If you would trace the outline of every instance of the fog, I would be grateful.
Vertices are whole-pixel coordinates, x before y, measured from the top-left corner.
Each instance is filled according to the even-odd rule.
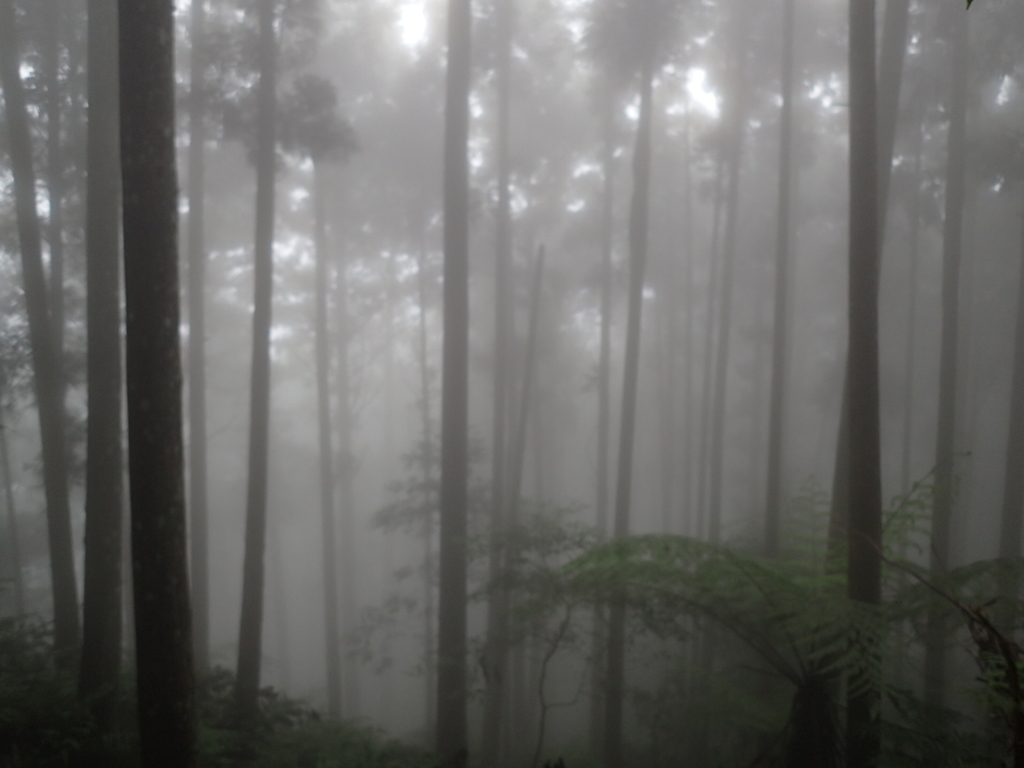
[[[605,745],[604,601],[556,592],[583,556],[622,534],[684,537],[763,565],[822,562],[836,535],[836,471],[849,332],[850,152],[846,2],[807,0],[794,4],[791,96],[784,86],[784,0],[479,0],[473,4],[468,147],[468,744],[474,762],[485,739],[495,611],[506,611],[498,692],[502,765],[558,758],[620,767]],[[275,13],[276,76],[266,540],[259,684],[411,744],[435,747],[439,530],[445,343],[445,114],[449,4],[433,0],[263,0]],[[1006,479],[1024,474],[1007,456],[1013,422],[1014,357],[1021,358],[1021,151],[1024,19],[1018,0],[910,2],[903,60],[894,70],[883,49],[901,0],[877,7],[881,239],[878,294],[881,485],[887,558],[886,601],[925,574],[969,607],[997,596],[971,580],[1000,555],[1020,556],[1018,497],[1016,541],[1007,542]],[[185,479],[194,492],[196,439],[204,442],[208,577],[191,585],[208,591],[208,652],[197,651],[198,666],[236,669],[248,508],[252,503],[254,249],[259,151],[259,1],[209,0],[200,27],[188,0],[175,11]],[[629,592],[623,702],[626,764],[746,765],[772,750],[790,707],[782,676],[748,671],[763,666],[696,598],[683,598],[671,631],[643,592]],[[16,1],[20,77],[32,133],[52,324],[60,320],[72,537],[79,594],[83,577],[87,440],[86,325],[86,3]],[[51,618],[54,611],[37,397],[23,287],[13,165],[5,128],[0,133],[0,411],[6,455],[0,533],[0,615]],[[978,695],[977,649],[960,620],[944,625],[943,696],[930,701],[924,609],[895,617],[884,662],[891,685],[972,720],[965,734],[994,728],[991,702]],[[631,276],[636,281],[639,227],[647,234],[640,297],[635,429],[624,417]],[[340,666],[333,695],[325,645],[325,557],[333,558]],[[942,344],[953,350],[951,475],[942,470]],[[963,145],[955,148],[957,33],[969,23]],[[651,71],[650,177],[640,169],[643,67]],[[950,499],[948,552],[938,556],[932,530],[933,497]],[[201,259],[202,348],[195,345],[196,258]],[[623,517],[621,451],[632,433],[632,461]],[[196,364],[203,365],[205,417],[196,422]],[[789,140],[788,191],[780,184],[780,151]],[[960,223],[959,256],[950,253],[950,216]],[[47,67],[51,31],[58,35],[55,78]],[[649,206],[639,214],[640,182],[649,183]],[[322,465],[330,470],[327,529]],[[1009,638],[1019,623],[1019,599],[1006,625]],[[126,654],[134,643],[126,601]],[[883,719],[904,713],[887,699]],[[887,129],[886,103],[899,105]]]

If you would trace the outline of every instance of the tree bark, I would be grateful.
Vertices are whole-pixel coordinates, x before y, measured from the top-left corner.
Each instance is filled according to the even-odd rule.
[[[734,63],[732,104],[729,108],[728,122],[724,124],[726,163],[729,171],[726,192],[726,213],[722,255],[721,291],[718,324],[718,334],[714,373],[715,380],[711,428],[708,528],[710,542],[718,543],[721,536],[721,522],[724,460],[724,438],[728,383],[728,366],[730,350],[734,273],[737,244],[740,181],[745,127],[746,68],[745,61],[746,17],[744,9],[737,11],[734,45],[736,59]]]
[[[24,581],[22,571],[22,563],[20,549],[20,540],[17,521],[17,512],[13,492],[13,483],[10,471],[6,426],[6,420],[0,408],[0,470],[3,474],[5,504],[7,513],[11,548],[10,552],[15,594],[15,607],[16,615],[21,616],[25,615]],[[2,369],[0,369],[0,395],[2,395],[4,381]]]
[[[174,134],[174,21],[172,0],[119,0],[119,16],[122,190],[126,305],[126,368],[139,731],[141,763],[149,768],[188,768],[197,764],[197,734],[187,564],[179,322],[178,245],[178,196]]]
[[[328,715],[332,720],[341,716],[341,651],[339,634],[336,559],[336,537],[334,491],[334,460],[331,433],[329,374],[330,363],[328,329],[327,291],[329,276],[324,209],[325,186],[321,167],[314,161],[314,215],[316,260],[315,315],[316,374],[317,386],[319,451],[324,593],[325,640],[328,707]]]
[[[919,126],[915,131],[915,146],[912,170],[913,183],[910,216],[910,256],[907,310],[908,324],[904,357],[904,381],[903,428],[901,458],[901,493],[908,494],[911,488],[913,424],[914,420],[914,387],[915,353],[917,346],[917,305],[920,252],[921,194],[920,196],[922,150],[923,138],[922,131]]]
[[[60,71],[62,19],[63,11],[61,0],[48,0],[46,8],[46,24],[43,66],[46,94],[45,106],[47,127],[47,167],[46,180],[49,208],[49,218],[46,235],[49,247],[51,321],[55,353],[62,366],[60,380],[62,404],[64,400],[65,383],[63,373],[65,322],[64,299],[64,257],[63,224],[64,175],[62,149],[61,120],[62,95]]]
[[[50,304],[43,267],[40,224],[36,207],[36,190],[30,129],[23,85],[20,77],[15,15],[12,0],[0,0],[0,84],[3,88],[24,290],[28,321],[43,460],[43,480],[47,517],[51,580],[53,597],[54,643],[59,663],[70,668],[74,666],[79,648],[80,630],[68,491],[66,444],[61,365],[54,343]]]
[[[481,761],[485,767],[498,764],[502,730],[502,717],[506,695],[505,682],[508,670],[508,615],[510,598],[504,576],[507,565],[505,551],[508,529],[506,517],[506,427],[508,411],[506,384],[509,379],[508,357],[511,314],[509,310],[511,291],[509,276],[511,257],[511,208],[509,154],[509,127],[512,31],[512,0],[503,0],[496,7],[499,34],[497,70],[498,105],[497,130],[497,167],[498,201],[496,218],[495,303],[495,334],[494,357],[491,514],[491,533],[487,636],[483,659],[485,690]]]
[[[875,0],[849,0],[850,182],[849,245],[849,333],[848,366],[849,469],[848,598],[874,607],[880,603],[881,579],[881,499],[878,326],[879,209],[875,53]],[[847,764],[852,768],[866,768],[877,765],[881,748],[878,710],[881,698],[877,680],[867,679],[850,685],[847,702]]]
[[[242,604],[238,649],[238,664],[235,694],[239,717],[244,721],[251,722],[258,716],[261,666],[264,594],[270,399],[270,334],[272,306],[275,160],[275,138],[277,55],[274,27],[275,0],[261,0],[259,7],[259,81],[257,97],[256,202],[256,224],[254,258],[254,296],[249,455]]]
[[[765,548],[769,557],[778,556],[782,499],[782,464],[788,333],[788,297],[791,221],[792,136],[793,132],[794,0],[783,0],[783,58],[780,86],[782,102],[780,116],[779,190],[778,195],[775,273],[775,297],[772,351],[772,373],[769,427],[766,525]]]
[[[118,116],[118,37],[116,0],[90,0],[88,8],[88,90],[89,112],[87,155],[86,245],[87,273],[87,374],[88,416],[87,431],[85,559],[83,595],[83,641],[78,695],[90,709],[95,723],[94,740],[82,765],[109,765],[116,730],[122,630],[121,594],[123,470],[121,408],[122,367],[121,362],[120,270]]]
[[[435,586],[436,568],[434,552],[434,533],[437,499],[431,488],[433,477],[433,434],[430,411],[430,375],[428,363],[426,248],[421,242],[418,264],[419,320],[420,413],[421,418],[422,462],[421,470],[424,493],[424,506],[425,510],[423,535],[424,555],[424,647],[423,651],[425,688],[425,733],[433,733],[436,718],[435,621]]]
[[[632,484],[643,295],[648,247],[648,235],[654,67],[651,54],[644,57],[640,75],[640,111],[634,156],[634,181],[629,233],[630,251],[630,280],[625,351],[622,407],[613,535],[617,540],[628,536]],[[625,603],[617,599],[610,607],[606,693],[604,758],[608,768],[621,768],[625,673]]]
[[[206,17],[206,0],[191,0],[191,31],[190,89],[187,101],[189,125],[187,255],[189,336],[188,341],[188,378],[190,554],[193,619],[193,640],[197,673],[203,677],[209,670],[209,573],[207,489],[207,474],[205,274],[206,270],[205,233],[205,156],[207,98],[205,81],[208,58],[205,35]]]
[[[960,11],[953,24],[953,47],[948,135],[943,245],[942,318],[939,376],[939,396],[934,495],[931,538],[931,570],[941,574],[949,568],[951,526],[954,507],[957,361],[959,318],[959,300],[966,170],[966,112],[969,33],[966,14]],[[925,661],[925,701],[941,708],[945,698],[945,639],[943,635],[944,622],[937,605],[929,611]]]
[[[469,265],[468,260],[468,200],[469,185],[468,140],[471,67],[471,0],[449,0],[444,166],[444,323],[442,405],[440,574],[438,657],[438,694],[436,743],[439,756],[445,768],[462,768],[468,759],[466,654],[467,650],[467,548],[468,414]]]

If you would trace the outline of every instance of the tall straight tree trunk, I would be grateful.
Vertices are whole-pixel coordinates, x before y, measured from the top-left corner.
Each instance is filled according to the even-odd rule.
[[[440,580],[438,654],[438,714],[435,746],[445,768],[462,768],[468,759],[466,658],[467,650],[467,538],[468,428],[468,337],[469,317],[468,188],[469,180],[468,145],[472,15],[470,0],[449,0],[444,165],[444,328],[442,373]]]
[[[22,571],[22,563],[20,547],[20,540],[17,521],[17,511],[15,503],[8,451],[6,423],[0,404],[0,470],[3,474],[3,488],[11,547],[10,552],[15,594],[15,609],[18,616],[25,615],[24,581]],[[4,385],[3,372],[0,368],[0,402],[1,404]]]
[[[356,567],[354,539],[355,521],[354,485],[355,465],[352,446],[353,422],[351,400],[351,386],[349,362],[350,326],[348,314],[348,289],[345,259],[340,253],[336,264],[334,294],[335,333],[337,348],[336,376],[338,449],[337,460],[338,495],[340,511],[340,565],[342,617],[342,636],[355,630],[358,625],[358,600],[355,581]],[[360,715],[360,692],[358,671],[349,654],[342,659],[343,715],[349,719]]]
[[[174,133],[174,12],[172,0],[119,0],[120,111],[126,323],[126,368],[139,734],[141,764],[151,768],[193,768],[198,760],[194,670],[192,652],[187,558],[179,324],[178,235],[178,195]]]
[[[648,234],[654,69],[651,55],[646,55],[642,64],[640,75],[640,110],[633,164],[633,193],[629,231],[630,253],[630,280],[624,366],[623,391],[613,536],[618,540],[628,535],[632,485],[643,294],[648,246]],[[625,603],[618,599],[610,606],[606,692],[604,757],[607,768],[622,768],[622,739],[625,685]]]
[[[334,489],[334,460],[331,436],[332,424],[330,411],[328,314],[327,293],[329,274],[325,221],[325,187],[322,168],[314,161],[314,216],[316,259],[315,316],[316,373],[317,389],[320,487],[321,503],[325,633],[325,661],[327,680],[328,716],[335,720],[341,716],[341,669],[336,562],[336,539]]]
[[[0,0],[0,83],[3,89],[10,161],[13,180],[17,226],[20,244],[22,275],[28,321],[43,460],[43,481],[46,503],[54,625],[54,646],[61,664],[73,667],[78,649],[80,630],[68,492],[67,463],[61,363],[55,347],[42,255],[40,226],[38,218],[32,144],[24,91],[20,76],[13,0]]]
[[[887,0],[882,37],[882,47],[877,76],[878,161],[879,249],[884,245],[892,164],[899,113],[899,106],[905,59],[910,0]],[[834,553],[840,546],[840,540],[844,534],[849,513],[849,417],[848,413],[849,375],[848,369],[844,375],[835,459],[829,528],[829,543]]]
[[[436,689],[435,668],[435,585],[436,565],[434,559],[434,516],[438,499],[431,490],[433,478],[433,436],[430,411],[430,377],[428,357],[426,249],[421,241],[418,264],[419,324],[420,407],[422,451],[421,479],[425,490],[423,502],[425,511],[423,536],[424,552],[424,642],[423,651],[425,687],[425,732],[431,735],[435,722]]]
[[[769,557],[775,557],[779,550],[779,535],[782,500],[782,468],[783,432],[788,332],[787,321],[789,309],[788,303],[791,215],[792,138],[793,130],[794,0],[783,0],[783,61],[780,81],[782,100],[780,118],[779,189],[778,195],[775,276],[775,296],[772,356],[772,374],[769,428],[766,527],[765,549]]]
[[[918,279],[920,256],[920,243],[921,197],[920,193],[923,134],[921,128],[915,128],[915,146],[912,170],[912,199],[910,215],[910,255],[907,308],[908,324],[904,357],[904,382],[903,426],[901,460],[901,478],[900,493],[910,493],[911,485],[913,428],[914,424],[914,386],[915,354],[917,346],[917,311]]]
[[[683,293],[684,311],[683,350],[684,369],[682,462],[683,466],[683,489],[681,510],[684,535],[693,535],[695,531],[693,516],[693,479],[694,475],[693,438],[694,427],[693,388],[694,371],[693,358],[694,303],[693,298],[693,200],[690,102],[687,94],[684,104],[683,125],[683,144],[682,148],[684,159],[682,171],[683,197],[683,243],[684,277]]]
[[[511,217],[509,153],[509,126],[512,34],[512,0],[503,0],[496,7],[499,35],[497,69],[498,104],[497,147],[498,203],[496,215],[495,308],[495,333],[494,356],[490,566],[486,645],[484,650],[485,696],[480,760],[484,766],[496,765],[498,760],[503,710],[506,699],[509,593],[505,581],[507,528],[505,491],[507,399],[506,384],[509,378],[510,299]]]
[[[270,403],[270,334],[272,303],[275,161],[276,76],[277,54],[274,28],[275,0],[261,0],[259,6],[259,82],[257,98],[257,134],[256,167],[257,179],[254,263],[254,296],[249,455],[242,603],[238,649],[238,664],[235,694],[239,717],[251,723],[257,716],[261,668],[265,562],[268,450]]]
[[[959,300],[966,170],[966,111],[969,32],[966,13],[958,9],[953,29],[953,51],[948,135],[943,245],[942,319],[939,377],[939,396],[934,495],[931,538],[931,570],[941,574],[949,568],[951,522],[954,509],[957,359],[959,319]],[[945,640],[943,636],[944,622],[937,606],[929,611],[925,661],[925,701],[941,708],[945,698]]]
[[[119,203],[117,9],[116,0],[90,0],[88,8],[88,89],[89,111],[87,158],[86,254],[87,262],[87,356],[88,414],[87,431],[85,561],[83,595],[83,641],[79,683],[79,696],[90,709],[95,723],[95,741],[84,764],[109,765],[111,742],[115,735],[121,659],[121,560],[123,464],[121,410],[120,256]]]
[[[847,572],[848,598],[872,606],[879,605],[881,589],[881,498],[878,315],[879,238],[878,167],[875,53],[875,0],[849,0],[849,105],[850,158],[848,404],[849,433],[848,560]],[[879,680],[867,679],[852,681],[847,694],[847,765],[851,768],[876,767],[881,751]]]
[[[603,137],[602,158],[603,185],[601,207],[600,238],[601,259],[600,264],[600,346],[597,375],[597,452],[595,510],[595,525],[599,542],[604,541],[608,531],[608,506],[611,403],[611,379],[612,271],[614,219],[615,121],[614,98],[610,87],[606,85],[605,102],[601,104]],[[592,644],[592,689],[589,726],[591,750],[597,755],[603,746],[604,708],[604,673],[606,646],[606,612],[603,606],[597,606],[593,617]]]
[[[206,17],[206,0],[191,0],[191,42],[190,87],[187,101],[189,132],[188,167],[187,273],[189,334],[188,341],[188,383],[190,554],[195,659],[198,675],[203,676],[209,671],[209,573],[207,489],[207,475],[205,275],[206,271],[205,232],[205,154],[207,97],[205,80],[208,57],[205,35]]]
[[[717,345],[714,368],[714,391],[710,433],[708,535],[711,542],[718,543],[721,537],[725,420],[726,413],[735,261],[737,248],[740,179],[742,163],[745,115],[746,76],[745,55],[746,21],[745,9],[739,9],[735,22],[734,41],[736,56],[733,75],[733,101],[728,122],[724,125],[726,162],[728,169],[725,206],[726,212],[722,250],[721,292],[719,308]]]
[[[721,147],[717,153],[714,186],[712,228],[709,261],[706,318],[702,359],[701,421],[700,446],[698,461],[698,492],[696,512],[697,516],[696,535],[702,539],[706,532],[707,493],[711,458],[710,438],[712,405],[714,394],[714,367],[713,362],[715,331],[715,312],[721,291],[720,243],[723,180],[725,165],[724,151]]]
[[[64,297],[64,270],[63,211],[64,188],[61,123],[62,102],[61,79],[61,41],[63,9],[61,0],[48,0],[46,10],[46,24],[44,58],[43,65],[46,91],[47,151],[47,167],[46,180],[49,208],[49,218],[47,232],[50,260],[50,298],[51,320],[55,351],[59,361],[63,361],[65,326]],[[64,378],[62,368],[60,382],[63,403]]]
[[[999,556],[1003,558],[1018,558],[1021,554],[1022,515],[1024,517],[1024,230],[1021,234],[1021,251],[1020,272],[1010,404],[1008,433],[1005,460]],[[1003,589],[1003,598],[1008,601],[1014,597],[1017,590],[1017,583],[1013,582]]]

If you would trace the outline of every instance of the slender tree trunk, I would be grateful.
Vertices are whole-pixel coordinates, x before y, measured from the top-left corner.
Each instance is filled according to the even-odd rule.
[[[467,652],[467,564],[468,388],[469,267],[468,258],[468,142],[471,65],[470,55],[472,18],[470,0],[448,0],[448,50],[445,123],[444,180],[444,334],[443,344],[440,567],[437,751],[445,768],[462,768],[468,759],[466,658]]]
[[[86,225],[88,354],[87,360],[88,410],[87,432],[85,562],[83,596],[83,641],[79,683],[79,696],[90,709],[95,723],[94,738],[82,765],[109,766],[116,729],[119,678],[121,670],[121,562],[123,457],[122,453],[119,210],[117,0],[90,0],[88,8],[89,61],[88,69],[89,126]]]
[[[48,0],[46,8],[46,24],[44,58],[43,64],[46,92],[45,106],[47,126],[47,170],[46,179],[49,207],[49,218],[46,237],[49,245],[51,322],[57,360],[63,362],[64,352],[65,319],[64,306],[64,267],[63,212],[64,187],[61,125],[62,101],[61,78],[61,41],[63,9],[61,0]],[[63,404],[65,383],[62,368],[60,377],[61,399]]]
[[[966,158],[966,124],[968,24],[966,14],[961,12],[955,20],[948,135],[943,246],[942,320],[939,380],[939,397],[934,496],[931,538],[931,569],[938,574],[949,569],[950,531],[954,506],[954,477],[955,465],[957,357],[958,343],[960,272],[962,245]],[[925,663],[925,701],[941,708],[945,698],[945,640],[943,636],[944,622],[936,605],[929,613]]]
[[[0,84],[3,88],[10,160],[13,182],[23,281],[33,365],[35,394],[38,408],[43,460],[43,479],[47,516],[51,579],[53,596],[54,642],[60,664],[73,667],[78,650],[80,631],[68,491],[62,376],[60,360],[55,347],[46,281],[43,267],[40,228],[37,209],[32,144],[24,93],[19,68],[13,0],[0,0]]]
[[[189,600],[182,419],[178,265],[178,196],[174,132],[174,21],[172,0],[119,0],[121,146],[126,314],[126,369],[139,732],[141,764],[151,768],[189,768],[197,764],[197,730]]]
[[[496,6],[499,34],[497,70],[498,105],[497,149],[498,201],[496,217],[495,302],[495,333],[494,356],[490,566],[486,645],[482,662],[485,675],[485,693],[481,756],[482,765],[489,766],[498,764],[507,673],[509,606],[510,597],[505,579],[507,530],[505,484],[506,454],[506,427],[508,408],[506,385],[509,378],[510,298],[511,220],[509,152],[509,126],[512,31],[512,1],[504,0]]]
[[[707,491],[711,458],[710,438],[712,405],[714,393],[714,374],[713,355],[716,326],[715,312],[721,291],[720,248],[721,216],[723,199],[722,190],[725,164],[724,151],[720,148],[716,158],[711,243],[709,254],[709,265],[706,322],[702,364],[703,368],[700,447],[698,467],[698,490],[696,535],[702,539],[706,532]]]
[[[877,87],[878,95],[878,161],[879,249],[884,244],[892,164],[899,113],[899,103],[904,66],[909,9],[909,0],[887,0],[882,37],[882,51],[879,63]],[[839,550],[849,514],[849,418],[848,414],[849,370],[844,375],[839,426],[838,427],[829,528],[829,546],[834,553]]]
[[[769,426],[766,530],[766,552],[771,557],[777,556],[779,549],[779,534],[782,500],[782,463],[788,332],[787,328],[791,217],[792,136],[793,132],[794,0],[783,0],[783,58],[781,78],[781,92],[779,178],[776,244],[774,325],[772,356],[772,375]]]
[[[610,375],[612,308],[612,266],[614,222],[615,120],[614,100],[609,87],[602,105],[603,140],[602,159],[603,182],[601,220],[601,258],[600,267],[601,295],[600,348],[598,364],[597,460],[595,506],[595,524],[599,541],[604,541],[608,531],[608,507],[610,436],[611,384]],[[604,709],[604,669],[606,662],[606,609],[598,605],[595,609],[592,636],[593,657],[592,662],[592,693],[590,713],[590,743],[594,754],[598,754],[603,745]]]
[[[337,352],[336,374],[338,447],[337,461],[338,492],[340,512],[340,565],[342,616],[342,637],[358,627],[358,599],[355,576],[357,571],[354,522],[355,516],[354,487],[355,463],[352,445],[353,420],[351,398],[351,381],[349,364],[350,326],[348,314],[348,291],[345,258],[340,252],[336,263],[334,305]],[[361,711],[358,669],[350,656],[342,658],[343,715],[348,718],[358,717]]]
[[[849,430],[849,521],[848,598],[872,606],[879,605],[881,586],[881,500],[878,323],[879,212],[875,53],[875,0],[849,0],[850,155],[848,404]],[[850,768],[866,768],[877,765],[881,748],[878,714],[880,703],[879,680],[853,681],[847,691],[847,763]]]
[[[315,318],[316,373],[317,387],[320,479],[323,562],[325,638],[328,714],[332,720],[341,716],[341,670],[336,563],[336,540],[334,492],[334,460],[331,436],[332,425],[330,409],[329,371],[330,367],[327,294],[329,272],[324,211],[325,186],[322,168],[314,161],[314,215],[316,259]]]
[[[688,94],[685,98],[683,121],[683,144],[682,148],[684,159],[682,170],[683,198],[683,243],[684,277],[683,293],[684,311],[683,348],[684,369],[682,462],[683,466],[682,522],[684,535],[693,535],[696,530],[693,517],[693,491],[694,463],[693,451],[694,435],[693,381],[694,377],[693,334],[694,329],[693,272],[694,249],[693,244],[693,200],[690,104]]]
[[[272,303],[275,159],[276,76],[277,56],[274,28],[274,0],[261,0],[259,7],[259,82],[257,98],[257,165],[256,228],[254,258],[254,298],[249,457],[242,604],[238,650],[238,664],[235,694],[239,717],[251,723],[257,716],[261,669],[264,592],[268,451],[270,399],[270,334]]]
[[[920,196],[922,147],[923,139],[921,128],[916,128],[915,133],[915,149],[912,170],[913,183],[910,215],[910,255],[907,308],[908,324],[904,360],[904,379],[903,426],[901,460],[901,493],[909,493],[911,489],[912,449],[914,418],[914,387],[915,353],[917,345],[917,311],[918,279],[920,255],[920,239],[919,235],[921,214]]]
[[[733,104],[729,107],[730,117],[724,127],[728,170],[726,194],[726,215],[722,257],[721,292],[718,323],[718,334],[714,372],[715,382],[711,428],[708,528],[710,542],[718,543],[721,536],[725,424],[728,384],[728,368],[730,348],[734,273],[737,244],[740,181],[745,118],[746,70],[744,59],[746,31],[746,18],[744,10],[740,9],[737,16],[734,43],[737,57],[734,63]]]
[[[1018,558],[1021,554],[1022,517],[1024,513],[1024,230],[1021,236],[1021,265],[1018,298],[1008,432],[1004,478],[999,556],[1003,558]],[[1014,597],[1017,590],[1017,584],[1015,580],[1002,590],[1004,599],[1008,601]]]
[[[426,247],[421,243],[418,265],[419,327],[420,407],[422,444],[422,464],[421,469],[424,492],[424,528],[423,532],[424,554],[424,644],[423,649],[425,688],[425,733],[432,734],[436,718],[435,639],[436,627],[435,604],[435,584],[436,568],[434,552],[434,535],[437,498],[431,488],[433,480],[433,437],[430,412],[430,380],[428,357]]]
[[[203,676],[209,671],[209,572],[207,491],[206,358],[205,287],[206,257],[204,241],[205,203],[206,76],[208,55],[205,41],[206,0],[191,0],[191,36],[190,89],[187,100],[189,129],[188,167],[187,273],[189,334],[188,339],[188,378],[190,554],[195,659],[198,675]]]
[[[646,55],[640,75],[640,115],[637,129],[634,159],[634,182],[630,224],[630,285],[624,367],[623,394],[615,506],[614,537],[620,539],[628,535],[631,498],[643,295],[648,242],[653,86],[653,61]],[[625,673],[625,602],[618,600],[611,604],[609,625],[604,755],[607,768],[621,768]]]
[[[0,405],[0,470],[3,474],[5,504],[7,509],[8,527],[11,544],[11,566],[13,573],[15,596],[15,605],[16,615],[23,616],[26,610],[24,592],[24,583],[20,550],[20,541],[17,520],[17,511],[15,503],[8,451],[6,422]],[[0,369],[0,396],[4,385],[3,373]]]

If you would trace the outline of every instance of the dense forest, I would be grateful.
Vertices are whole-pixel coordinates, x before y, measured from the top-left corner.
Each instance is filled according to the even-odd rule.
[[[540,768],[1024,766],[1024,6],[1016,0],[159,0],[0,0],[0,768]]]

